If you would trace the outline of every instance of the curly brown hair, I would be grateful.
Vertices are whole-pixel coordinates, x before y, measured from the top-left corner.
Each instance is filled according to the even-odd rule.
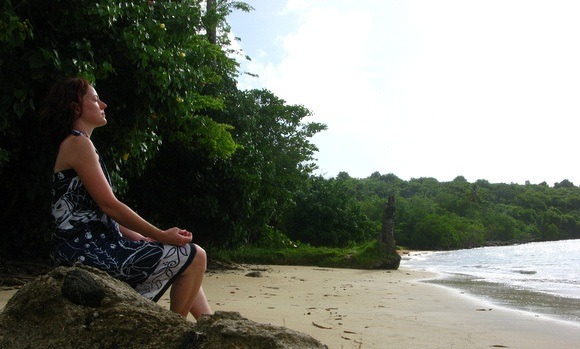
[[[53,85],[45,100],[43,108],[41,112],[42,117],[50,120],[51,130],[51,138],[55,146],[59,146],[62,141],[68,136],[73,128],[73,124],[76,117],[75,112],[75,107],[80,104],[83,98],[91,85],[89,81],[83,78],[73,77],[61,80]]]

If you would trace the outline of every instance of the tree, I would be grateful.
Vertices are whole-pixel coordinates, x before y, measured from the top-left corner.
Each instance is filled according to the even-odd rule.
[[[205,34],[204,19],[206,15],[199,0],[123,2],[108,0],[62,0],[46,1],[34,0],[15,3],[5,0],[0,15],[0,175],[2,202],[1,217],[6,226],[4,244],[0,248],[6,250],[8,241],[20,251],[34,243],[43,243],[39,236],[50,230],[48,211],[51,166],[54,158],[46,144],[47,127],[37,117],[42,98],[55,80],[72,75],[86,77],[94,83],[101,96],[109,105],[107,111],[109,122],[106,132],[97,131],[94,136],[103,156],[108,160],[117,191],[123,193],[130,178],[139,176],[164,142],[178,143],[185,147],[209,153],[218,158],[228,158],[238,147],[230,134],[231,127],[213,120],[209,112],[223,108],[223,84],[237,77],[237,64],[220,45],[227,45],[227,25],[222,24],[228,11],[234,8],[247,9],[246,4],[224,1],[212,14],[212,23],[222,30],[216,44],[210,42]]]
[[[288,211],[282,230],[292,239],[318,246],[329,246],[342,247],[352,243],[358,243],[368,241],[371,237],[376,238],[378,232],[375,225],[364,215],[354,199],[343,188],[340,181],[333,179],[326,179],[322,177],[311,177],[304,187],[299,190],[294,199],[296,204],[294,208]]]
[[[176,145],[163,146],[161,155],[154,162],[141,179],[134,179],[130,195],[147,215],[154,215],[158,220],[169,223],[177,221],[196,230],[196,240],[207,245],[230,246],[259,241],[265,234],[279,228],[281,217],[292,204],[294,191],[304,182],[315,167],[313,157],[316,147],[308,140],[315,134],[325,129],[323,124],[302,122],[311,113],[301,105],[289,105],[265,89],[246,91],[232,91],[223,110],[213,115],[216,120],[233,125],[232,134],[240,148],[229,159],[217,158],[210,153],[183,149]],[[164,203],[171,200],[178,201],[177,205],[166,207]]]
[[[554,188],[571,188],[575,187],[573,183],[567,179],[565,179],[558,183],[554,183]]]
[[[417,224],[416,232],[414,236],[413,246],[426,249],[448,249],[480,246],[484,240],[483,232],[484,230],[482,225],[474,223],[467,219],[451,213],[440,215],[432,214],[428,215]]]
[[[248,197],[252,198],[253,215],[261,227],[266,224],[278,229],[282,216],[292,203],[292,194],[316,167],[314,154],[318,149],[310,140],[314,135],[326,129],[325,125],[318,123],[304,123],[304,119],[312,114],[302,105],[290,105],[267,90],[239,91],[234,98],[229,99],[221,120],[234,126],[234,137],[242,147],[233,159],[235,168]]]

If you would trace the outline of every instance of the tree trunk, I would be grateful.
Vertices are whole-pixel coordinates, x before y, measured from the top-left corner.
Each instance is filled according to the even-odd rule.
[[[381,231],[379,238],[379,244],[384,250],[385,258],[380,268],[393,269],[398,269],[401,258],[397,252],[395,239],[394,238],[394,226],[395,204],[395,200],[394,196],[389,196],[384,212]]]
[[[386,247],[390,250],[396,250],[396,244],[394,238],[394,226],[395,204],[395,200],[394,196],[389,196],[387,204],[385,206],[380,237],[380,242]]]
[[[206,16],[208,19],[205,23],[208,40],[215,45],[217,42],[216,14],[216,0],[207,0],[206,5]]]

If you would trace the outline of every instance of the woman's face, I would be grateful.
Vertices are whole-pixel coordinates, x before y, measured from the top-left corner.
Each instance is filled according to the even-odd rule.
[[[104,111],[107,106],[104,102],[100,100],[98,95],[95,89],[90,85],[86,94],[82,99],[81,104],[81,111],[79,117],[83,119],[83,121],[92,125],[95,127],[103,126],[107,123],[106,116]]]

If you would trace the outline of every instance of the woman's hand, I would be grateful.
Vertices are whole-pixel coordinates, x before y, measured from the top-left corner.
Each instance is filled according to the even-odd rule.
[[[163,243],[179,246],[184,246],[192,241],[192,235],[189,231],[175,227],[168,229],[163,231],[162,234],[158,240]]]

